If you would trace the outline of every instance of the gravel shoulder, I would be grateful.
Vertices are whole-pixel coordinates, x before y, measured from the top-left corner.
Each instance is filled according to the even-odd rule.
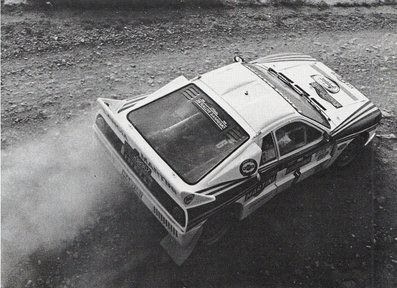
[[[164,234],[162,228],[121,182],[117,175],[108,172],[104,160],[95,158],[98,153],[88,137],[97,97],[121,99],[156,89],[179,75],[191,77],[231,62],[235,54],[251,59],[268,54],[293,51],[310,54],[333,68],[364,93],[387,114],[378,131],[379,135],[397,135],[397,10],[395,6],[373,8],[279,9],[266,7],[204,10],[78,11],[9,12],[2,15],[1,55],[2,59],[1,91],[2,155],[2,214],[3,218],[2,239],[3,287],[284,287],[397,287],[397,140],[378,137],[357,162],[344,171],[329,170],[318,177],[314,177],[279,195],[246,221],[239,223],[226,239],[211,247],[199,247],[182,267],[174,266],[157,244]],[[73,232],[48,243],[37,238],[37,245],[23,253],[23,247],[10,243],[22,235],[37,236],[34,228],[25,235],[7,222],[18,203],[7,190],[24,195],[23,187],[40,194],[50,186],[38,178],[63,177],[71,169],[79,171],[80,186],[86,185],[83,175],[108,175],[109,183],[92,178],[89,183],[96,187],[102,196],[91,201],[85,215],[66,209],[57,214],[64,227],[73,226]],[[19,190],[14,189],[18,166],[15,159],[27,162],[33,179],[37,187],[24,183]],[[43,218],[32,217],[40,206],[49,194],[43,194],[27,211],[21,210],[31,227],[41,227]],[[73,156],[52,162],[63,149]],[[70,225],[66,222],[84,219],[80,225]],[[15,262],[8,259],[14,252],[20,256]],[[88,166],[75,158],[89,160]],[[19,159],[20,153],[27,153],[23,159]],[[63,217],[77,214],[80,218]]]

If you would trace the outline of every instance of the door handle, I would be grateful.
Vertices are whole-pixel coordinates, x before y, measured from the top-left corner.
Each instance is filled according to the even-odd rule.
[[[295,178],[299,178],[301,175],[301,173],[299,169],[297,170],[293,173],[293,174]]]

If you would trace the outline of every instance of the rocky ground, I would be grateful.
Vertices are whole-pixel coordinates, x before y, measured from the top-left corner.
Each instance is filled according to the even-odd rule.
[[[2,277],[3,287],[353,287],[397,287],[397,139],[397,90],[397,6],[383,6],[370,8],[304,8],[292,9],[264,7],[208,10],[200,9],[129,11],[106,10],[96,11],[30,11],[16,10],[3,12],[1,41],[2,73],[1,81],[2,163]],[[190,77],[231,62],[235,54],[250,59],[263,55],[288,51],[304,52],[318,58],[337,71],[358,88],[383,110],[385,115],[373,145],[366,149],[358,161],[344,171],[331,170],[307,180],[275,198],[251,217],[237,225],[224,240],[210,247],[199,247],[181,268],[173,264],[157,244],[165,233],[157,222],[121,181],[90,141],[90,127],[97,97],[123,98],[156,89],[181,74]]]

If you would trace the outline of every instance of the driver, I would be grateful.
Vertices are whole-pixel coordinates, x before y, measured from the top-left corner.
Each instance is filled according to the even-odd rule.
[[[292,140],[288,135],[283,128],[282,128],[277,131],[277,139],[281,153],[287,150],[289,149],[287,147],[291,145],[292,141]]]

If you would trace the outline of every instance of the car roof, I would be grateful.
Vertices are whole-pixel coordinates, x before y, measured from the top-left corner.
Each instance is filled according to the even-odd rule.
[[[257,133],[277,121],[297,113],[295,109],[274,89],[248,69],[240,63],[234,63],[212,71],[202,75],[200,81],[210,88],[233,108]]]

